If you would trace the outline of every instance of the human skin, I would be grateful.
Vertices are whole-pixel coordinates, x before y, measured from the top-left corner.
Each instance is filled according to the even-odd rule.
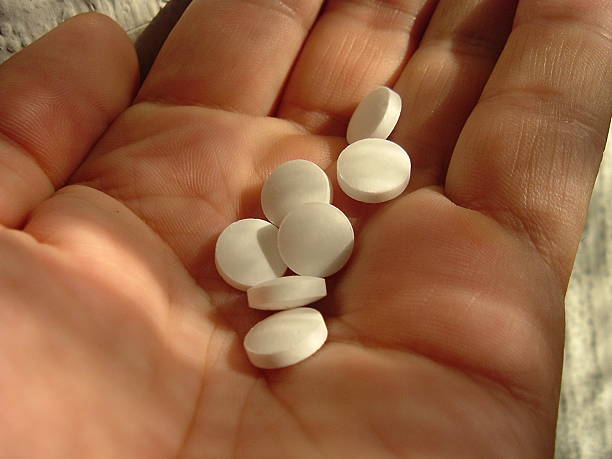
[[[10,458],[387,458],[541,458],[553,455],[564,340],[564,298],[611,115],[612,5],[609,0],[520,1],[498,0],[332,1],[319,13],[320,1],[195,1],[174,29],[141,88],[134,49],[122,30],[103,15],[88,14],[70,20],[0,66],[0,431],[0,456]],[[392,137],[412,155],[413,176],[407,193],[388,203],[370,206],[352,201],[335,188],[336,204],[355,221],[356,247],[349,264],[329,281],[329,296],[319,305],[329,328],[329,340],[318,353],[293,367],[263,371],[250,366],[241,344],[245,332],[267,313],[247,309],[245,295],[225,285],[214,269],[214,243],[225,226],[239,218],[262,217],[258,194],[269,171],[295,157],[313,160],[334,176],[333,162],[345,144],[343,136],[350,113],[366,92],[381,84],[393,86],[403,96],[404,112]]]

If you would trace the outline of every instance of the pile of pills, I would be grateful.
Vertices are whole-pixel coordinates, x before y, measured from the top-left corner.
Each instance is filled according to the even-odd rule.
[[[354,236],[352,225],[344,213],[332,205],[333,195],[332,184],[324,171],[312,162],[299,159],[283,163],[273,171],[262,188],[261,203],[264,214],[269,221],[257,219],[243,219],[229,225],[218,238],[215,251],[215,263],[220,276],[231,286],[246,292],[249,306],[259,310],[279,311],[259,322],[246,334],[243,344],[249,359],[257,368],[272,369],[293,365],[314,354],[327,340],[327,328],[320,311],[306,306],[327,296],[325,278],[338,272],[348,261],[353,250]],[[347,129],[348,146],[341,152],[337,162],[337,178],[340,189],[353,199],[368,203],[384,202],[399,196],[408,185],[411,167],[409,156],[399,145],[387,140],[399,119],[401,108],[401,97],[389,88],[381,87],[371,92],[359,105],[352,116]],[[297,275],[284,276],[288,268]]]

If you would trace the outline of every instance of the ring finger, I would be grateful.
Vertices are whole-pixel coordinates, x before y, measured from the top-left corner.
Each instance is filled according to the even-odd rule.
[[[403,71],[394,88],[402,95],[404,103],[403,112],[392,139],[404,146],[410,154],[413,168],[410,189],[431,185],[442,185],[453,149],[465,122],[477,102],[510,33],[517,0],[442,0],[438,6],[419,47]]]
[[[344,136],[348,119],[359,100],[376,86],[393,84],[407,60],[416,47],[436,2],[432,0],[406,0],[384,1],[361,0],[345,1],[334,0],[329,2],[313,28],[289,80],[277,113],[279,117],[294,121],[316,134]]]

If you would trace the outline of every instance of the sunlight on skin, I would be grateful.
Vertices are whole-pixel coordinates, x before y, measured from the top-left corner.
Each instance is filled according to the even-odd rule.
[[[320,449],[327,454],[351,453],[335,436],[356,436],[355,453],[388,449],[398,454],[409,451],[467,452],[480,443],[484,450],[496,444],[483,440],[479,411],[499,420],[500,425],[486,423],[493,437],[508,429],[516,434],[503,441],[525,453],[538,442],[540,421],[555,418],[546,401],[555,382],[542,378],[541,363],[559,364],[534,325],[551,318],[528,305],[540,300],[552,306],[563,298],[547,298],[548,293],[524,292],[524,277],[511,267],[517,264],[539,277],[546,276],[544,268],[498,225],[479,214],[457,208],[434,189],[420,191],[383,205],[371,206],[348,200],[337,190],[340,206],[359,221],[355,254],[343,272],[331,279],[331,295],[321,306],[328,316],[329,342],[318,354],[296,367],[267,373],[250,367],[240,343],[245,332],[266,313],[248,310],[244,296],[224,284],[214,271],[213,248],[219,231],[233,220],[259,214],[259,191],[268,173],[278,164],[300,156],[327,167],[343,143],[341,138],[310,136],[285,121],[223,113],[209,109],[144,105],[131,108],[117,121],[75,178],[123,201],[158,234],[151,232],[124,207],[85,188],[68,188],[34,212],[27,230],[54,253],[53,262],[79,281],[77,301],[85,295],[97,298],[77,323],[78,336],[61,337],[75,343],[94,331],[92,347],[108,346],[103,329],[92,329],[85,319],[103,314],[105,323],[121,325],[123,338],[107,349],[122,360],[102,365],[101,371],[117,372],[120,363],[139,373],[145,392],[127,404],[120,384],[109,396],[114,403],[141,412],[146,426],[158,409],[175,410],[175,429],[191,421],[185,448],[224,452],[228,448],[253,453],[275,447],[281,457],[299,446],[304,457]],[[382,396],[402,402],[392,408],[402,415],[396,430],[377,418]],[[159,238],[164,239],[205,289],[214,308],[201,309],[207,302]],[[169,451],[177,447],[170,431],[160,435],[154,422],[148,434]],[[445,381],[454,401],[440,397],[431,381]],[[280,443],[262,434],[265,426],[279,431]],[[216,173],[208,175],[209,154],[215,156]],[[104,292],[121,292],[122,302],[112,300]],[[169,375],[152,384],[152,372]],[[445,428],[437,418],[444,417],[455,420]],[[240,440],[221,440],[232,432],[240,435]],[[363,413],[366,425],[349,413]],[[463,424],[460,431],[452,429],[455,422]],[[89,266],[85,273],[74,272],[82,266]],[[129,381],[130,392],[140,384]],[[201,135],[205,129],[220,135]],[[82,404],[93,395],[86,391]],[[294,421],[281,421],[288,413]],[[252,151],[251,162],[243,160]],[[401,430],[412,434],[395,436]]]
[[[466,391],[473,391],[475,380],[487,387],[482,403],[497,405],[496,398],[523,399],[529,416],[507,421],[517,429],[533,416],[550,420],[556,415],[539,407],[550,405],[542,400],[556,397],[555,380],[542,379],[541,361],[550,362],[551,368],[559,365],[558,346],[549,350],[537,331],[544,321],[548,327],[562,323],[562,316],[552,315],[562,298],[547,291],[524,291],[525,276],[541,278],[548,283],[546,267],[499,225],[477,213],[456,207],[435,189],[423,190],[382,205],[367,205],[350,200],[336,187],[336,204],[356,222],[357,236],[355,254],[344,271],[330,279],[330,297],[322,303],[322,310],[329,314],[330,341],[318,355],[296,368],[278,372],[293,380],[291,373],[318,367],[328,353],[343,359],[331,342],[344,343],[386,358],[402,350],[411,351],[405,358],[417,367],[435,368],[437,361],[450,366],[447,370],[454,380],[465,379]],[[215,309],[238,335],[236,339],[219,334],[226,358],[238,363],[240,371],[249,375],[243,385],[274,393],[292,393],[292,389],[277,376],[250,368],[239,342],[249,328],[266,314],[248,310],[244,296],[221,281],[214,268],[214,244],[221,229],[239,218],[262,217],[258,198],[265,178],[280,163],[297,158],[311,159],[322,167],[333,170],[333,160],[344,144],[343,138],[306,135],[302,130],[283,120],[225,113],[210,109],[146,104],[132,107],[115,124],[74,179],[101,189],[125,203],[166,241],[209,294]],[[205,434],[214,422],[208,415],[192,433],[208,446],[211,438]],[[254,383],[263,374],[273,385]],[[297,413],[307,404],[295,399]],[[214,365],[224,367],[222,354]],[[317,382],[317,390],[325,390],[325,383]],[[214,176],[209,173],[211,160],[215,167]],[[368,390],[361,397],[372,398]],[[402,450],[402,441],[393,447]],[[525,389],[526,374],[531,377]],[[157,176],[162,169],[168,176]],[[547,307],[532,307],[539,302]]]

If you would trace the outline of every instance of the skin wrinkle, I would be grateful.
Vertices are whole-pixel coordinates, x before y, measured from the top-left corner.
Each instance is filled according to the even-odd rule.
[[[398,449],[391,445],[389,440],[386,439],[384,433],[379,430],[374,423],[370,422],[369,421],[368,426],[370,431],[373,435],[379,442],[382,447],[381,449],[389,453],[389,458],[395,458],[404,457],[404,451]]]
[[[313,435],[307,427],[305,423],[301,420],[296,410],[292,408],[290,404],[280,395],[278,391],[273,388],[274,385],[269,383],[264,373],[262,380],[266,382],[266,387],[268,391],[283,409],[296,424],[303,435],[314,448],[315,450],[319,452],[321,458],[330,457],[323,452],[323,451],[315,440]]]
[[[298,102],[287,98],[281,95],[279,109],[286,110],[290,108],[293,110],[297,109],[301,112],[305,113],[309,113],[316,110],[316,113],[322,113],[328,118],[334,118],[343,119],[342,116],[332,113],[323,108],[316,108],[316,106],[309,106],[302,102]],[[318,76],[316,77],[321,80],[320,82],[320,86],[328,86],[332,78],[332,76],[326,72],[322,72],[322,68],[323,62],[329,61],[329,56],[333,51],[333,46],[326,46],[323,52],[312,70],[313,74]],[[343,35],[336,49],[342,50],[346,47],[348,40],[347,36]],[[292,121],[297,124],[310,132],[307,127],[296,121]],[[322,74],[325,79],[321,79]]]
[[[339,124],[345,121],[345,116],[340,114],[332,113],[325,109],[302,103],[296,103],[289,101],[283,101],[283,110],[290,110],[298,113],[300,117],[308,117],[308,119],[315,127],[309,129],[308,127],[298,121],[290,120],[289,121],[303,130],[314,133],[318,132],[318,126],[324,125],[328,123]],[[315,124],[314,120],[319,120]]]
[[[340,80],[338,75],[332,79],[339,81],[338,86],[345,87],[360,87],[364,80],[365,75],[374,68],[374,64],[376,60],[377,54],[380,55],[381,51],[375,50],[367,63],[366,69],[360,74],[356,76],[351,72],[347,71],[354,67],[356,63],[363,59],[364,56],[369,56],[367,49],[367,41],[365,47],[358,46],[358,41],[357,37],[353,36],[349,43],[346,52],[347,55],[355,56],[353,61],[345,61],[345,66],[339,70],[339,73],[344,75],[344,79]]]
[[[43,166],[43,164],[37,156],[33,152],[29,151],[25,145],[20,143],[15,139],[10,137],[6,134],[0,131],[0,141],[3,141],[12,146],[16,148],[25,158],[36,166],[48,181],[48,183],[51,187],[50,194],[54,191],[56,187],[52,179],[51,179]],[[3,162],[3,167],[7,167],[9,165]],[[13,169],[13,170],[18,176],[22,175]]]
[[[543,93],[541,87],[525,87],[520,89],[505,86],[503,90],[499,90],[492,92],[488,91],[480,103],[506,104],[510,103],[516,106],[524,114],[526,109],[536,117],[543,113],[547,116],[551,116],[559,125],[562,122],[555,113],[571,113],[570,118],[574,118],[574,126],[582,126],[579,128],[586,132],[585,138],[589,139],[593,138],[593,132],[596,131],[601,138],[603,132],[598,128],[597,124],[601,124],[599,118],[594,113],[592,108],[588,105],[584,104],[578,108],[573,104],[569,105],[558,96],[563,93],[545,88]],[[542,103],[526,102],[532,100],[528,97],[524,97],[526,92],[527,95],[535,95],[537,100],[545,101],[547,107],[552,105],[553,109],[546,112],[542,112]],[[545,68],[552,68],[553,63],[546,62],[543,66]],[[532,242],[537,244],[536,240],[532,238]],[[556,96],[551,100],[551,94]],[[482,210],[482,206],[475,207]],[[471,203],[469,207],[474,207]],[[531,151],[529,150],[519,150],[522,151]]]
[[[254,379],[252,384],[248,390],[246,395],[244,399],[237,417],[238,417],[238,422],[236,427],[234,430],[234,440],[233,442],[234,446],[233,451],[231,457],[235,459],[239,458],[238,454],[237,454],[240,443],[240,434],[242,433],[246,409],[253,392],[259,381],[258,379]]]
[[[336,2],[332,2],[328,12],[335,12],[335,5],[342,5],[342,13],[350,16],[357,21],[367,24],[369,28],[374,30],[395,31],[410,33],[418,18],[418,11],[414,1],[398,0],[346,0],[342,3]],[[375,9],[374,15],[365,15],[358,13],[356,9],[346,7],[346,3],[352,3],[359,7],[367,8],[368,10]],[[421,0],[418,4],[424,4]]]
[[[495,62],[501,51],[499,47],[489,43],[483,39],[473,37],[462,34],[453,37],[451,43],[447,43],[447,39],[427,40],[427,46],[436,47],[443,46],[451,50],[450,52],[455,56],[487,61],[491,61]]]
[[[561,5],[568,2],[560,2],[558,7],[555,3],[547,2],[541,4],[547,6],[539,8],[538,14],[533,14],[524,13],[517,17],[515,22],[514,29],[530,24],[537,28],[548,25],[565,26],[570,26],[573,28],[579,29],[581,34],[589,35],[590,34],[597,35],[608,41],[612,41],[612,33],[609,28],[593,21],[594,17],[587,23],[583,18],[578,23],[576,18],[583,17],[580,11],[575,8],[570,8]],[[547,10],[550,10],[546,15],[542,12]],[[597,19],[602,18],[597,15]],[[585,0],[589,2],[594,0]]]
[[[208,339],[203,358],[204,367],[203,367],[197,395],[194,403],[192,412],[188,419],[181,441],[177,450],[176,459],[181,459],[184,455],[189,445],[190,439],[196,426],[199,414],[202,410],[202,401],[205,393],[208,387],[206,381],[212,368],[216,366],[221,354],[220,352],[211,363],[208,354],[211,347],[211,343],[214,341],[215,335],[219,332],[221,327],[216,322]]]
[[[493,225],[497,227],[498,225],[500,228],[500,229],[502,228],[497,221],[492,221],[494,222]],[[335,299],[332,297],[330,297],[329,300],[332,301]],[[352,308],[351,313],[353,313],[356,311],[353,309]],[[415,242],[415,245],[418,245],[418,242]],[[551,304],[553,304],[552,300],[551,299]],[[411,257],[406,257],[409,258]],[[490,223],[492,223],[491,221]],[[561,291],[560,289],[559,291]]]
[[[497,1],[471,1],[465,2],[442,1],[434,14],[415,54],[407,64],[396,85],[396,90],[400,92],[406,102],[405,113],[412,113],[411,117],[402,117],[393,137],[406,145],[411,153],[413,168],[410,190],[433,184],[443,184],[455,144],[466,121],[478,99],[509,33],[510,21],[508,17],[514,10],[514,1],[501,2]],[[434,144],[436,148],[428,148],[426,144]]]
[[[421,352],[415,352],[408,348],[404,349],[386,344],[370,338],[365,342],[361,341],[363,334],[355,329],[355,339],[339,339],[335,338],[331,341],[335,344],[346,345],[352,346],[357,345],[364,351],[368,351],[372,350],[383,355],[388,359],[392,356],[409,354],[412,358],[425,360],[436,366],[437,368],[463,378],[467,378],[476,388],[482,386],[483,383],[487,384],[491,390],[489,393],[493,401],[500,406],[507,406],[509,400],[518,401],[528,409],[533,420],[536,421],[540,418],[547,416],[547,413],[538,406],[534,404],[532,399],[520,389],[512,388],[500,383],[486,375],[476,372],[467,371],[453,366],[449,366],[447,362],[444,362]],[[523,443],[519,441],[519,434],[512,429],[513,437],[517,439],[517,444]],[[343,320],[343,326],[353,329],[353,327]]]
[[[341,323],[343,327],[352,331],[352,338],[339,338],[337,332],[328,342],[350,345],[357,345],[364,350],[375,350],[376,352],[400,354],[408,354],[414,358],[425,359],[440,368],[476,381],[486,381],[499,391],[514,400],[522,404],[535,414],[542,415],[543,413],[536,400],[534,400],[524,388],[508,384],[491,375],[475,369],[459,368],[447,360],[438,358],[431,353],[422,352],[424,350],[415,351],[411,348],[397,343],[383,341],[370,336],[366,338],[362,331],[356,328],[347,321],[345,317],[335,317],[334,320]]]
[[[16,120],[9,116],[5,119],[3,125],[4,130],[14,131],[12,136],[5,132],[6,137],[12,139],[12,143],[18,144],[23,151],[33,158],[56,188],[64,182],[66,174],[64,160],[56,164],[51,158],[55,156],[53,151],[47,151],[48,145],[35,134],[45,122],[40,122],[52,119],[57,123],[61,122],[58,131],[70,131],[65,135],[66,139],[77,135],[84,125],[93,131],[101,131],[112,119],[116,109],[97,92],[86,87],[77,86],[73,87],[65,86],[62,81],[45,74],[50,81],[39,82],[40,77],[29,77],[25,82],[31,86],[29,99],[27,105],[22,104],[17,107],[22,110],[17,112],[18,116]],[[55,115],[59,113],[69,111],[67,107],[79,107],[86,104],[87,110],[78,110],[78,128],[76,119],[65,119]],[[79,145],[77,150],[88,151],[95,142],[95,137],[88,145]],[[29,138],[27,143],[32,145],[26,146],[26,142],[16,140],[14,132],[21,137]],[[43,131],[43,139],[49,137],[51,133]],[[97,23],[93,28],[95,34],[98,27]],[[105,22],[111,22],[107,19],[101,20]],[[74,151],[77,146],[72,145]],[[67,100],[72,101],[68,105]]]
[[[516,87],[506,84],[493,90],[489,88],[485,89],[484,99],[497,96],[497,92],[509,92],[522,89],[534,91],[532,95],[536,96],[536,100],[544,101],[551,96],[560,100],[569,95],[561,81],[567,82],[568,78],[558,79],[566,73],[575,76],[571,67],[563,61],[571,54],[571,63],[575,64],[577,59],[581,56],[575,44],[577,38],[583,43],[589,43],[588,39],[581,33],[572,34],[569,38],[566,30],[560,37],[561,42],[554,47],[552,43],[548,43],[544,49],[539,49],[534,52],[526,49],[527,44],[534,40],[550,40],[553,36],[553,32],[546,29],[536,28],[532,23],[526,23],[513,30],[513,36],[517,36],[519,31],[528,37],[521,42],[522,46],[516,54],[527,58],[530,62],[524,63],[519,61],[520,67],[535,69],[538,76],[537,80],[530,75],[526,75],[533,81],[528,87],[520,86]],[[585,113],[592,112],[592,107],[589,112],[586,108],[603,102],[595,98],[581,105]],[[585,91],[584,97],[590,95],[586,92],[591,88],[580,86],[581,90]],[[588,73],[583,68],[579,67],[585,78]],[[599,47],[590,46],[591,54]],[[591,65],[591,62],[585,61],[581,65]],[[573,118],[574,113],[570,112],[568,115]],[[503,61],[503,66],[507,67],[507,63]],[[563,62],[563,67],[557,64]]]
[[[571,128],[576,128],[578,132],[583,131],[582,135],[577,136],[598,145],[605,140],[601,130],[597,124],[602,124],[599,120],[586,105],[582,107],[556,99],[557,92],[550,93],[539,87],[533,87],[515,88],[511,87],[506,89],[488,94],[480,100],[479,105],[487,104],[517,111],[521,111],[523,118],[547,119],[559,125],[560,133]],[[569,112],[574,115],[563,116]],[[570,133],[575,136],[576,132]]]
[[[100,183],[96,183],[99,179],[95,179],[90,182],[81,182],[80,185],[89,187],[96,189],[104,187],[109,195],[126,203],[135,214],[154,232],[159,236],[160,240],[163,240],[163,232],[154,221],[149,220],[142,204],[143,197],[129,196],[134,193],[133,191],[126,193],[121,191],[122,188],[115,187],[111,188],[105,187]],[[165,199],[172,197],[172,196],[160,193],[158,196],[148,193],[147,198],[163,197]],[[136,180],[127,183],[127,187],[131,190],[135,186]],[[180,195],[176,195],[178,197],[187,199],[187,197]],[[179,256],[179,253],[174,250],[172,250],[175,255]]]
[[[250,116],[252,116],[226,102],[222,104],[215,102],[211,99],[206,98],[206,96],[198,95],[197,99],[189,99],[182,96],[180,97],[170,96],[166,94],[155,94],[157,95],[146,96],[137,98],[137,104],[149,104],[168,107],[194,107],[218,110],[221,112],[227,112]]]
[[[186,101],[191,104],[205,104],[233,111],[264,115],[274,108],[277,92],[284,84],[291,69],[291,63],[299,52],[304,39],[320,8],[320,2],[311,2],[259,0],[253,2],[237,1],[194,2],[185,13],[163,47],[140,95],[139,100],[155,99],[174,103]],[[195,35],[202,34],[209,38],[185,47],[180,43]],[[192,65],[203,52],[215,65]],[[251,94],[248,98],[242,97],[236,87]],[[229,92],[235,95],[231,99],[226,98]],[[251,78],[254,73],[259,78]]]
[[[102,184],[99,179],[80,183],[89,185],[95,188],[104,188],[113,196],[123,201],[131,203],[130,207],[149,224],[155,228],[154,222],[150,221],[143,217],[146,215],[141,204],[143,199],[149,199],[162,198],[166,199],[174,197],[185,199],[194,198],[201,199],[200,193],[195,192],[201,187],[197,186],[192,186],[192,193],[185,193],[186,190],[178,190],[173,194],[163,191],[155,193],[147,191],[146,196],[140,196],[137,190],[141,174],[139,170],[140,161],[130,161],[133,172],[131,179],[120,185],[114,184],[110,186]],[[219,216],[227,216],[228,206],[219,207],[215,207],[212,201],[204,200],[207,206],[215,210]],[[225,184],[226,194],[229,195],[229,176],[222,174],[218,174]],[[210,155],[217,163],[217,169],[213,168],[213,170],[222,170],[226,168],[218,167],[222,159],[219,155]],[[176,182],[181,187],[186,183],[181,180]],[[147,153],[146,158],[151,158],[150,151],[148,148]],[[116,152],[107,152],[108,155]],[[131,144],[130,149],[134,146]]]
[[[426,46],[438,46],[442,45],[446,48],[457,54],[475,58],[496,61],[506,40],[498,40],[492,41],[490,36],[484,35],[479,31],[470,29],[464,30],[460,28],[449,33],[441,30],[436,34],[427,34],[423,43]]]
[[[40,179],[37,188],[41,188],[43,196],[38,199],[31,199],[35,197],[31,185],[23,172],[29,170],[22,163],[18,169],[12,164],[5,160],[0,160],[0,167],[9,172],[10,179],[7,181],[16,180],[22,185],[16,188],[28,189],[31,194],[22,196],[20,200],[31,201],[36,201],[44,199],[44,196],[51,196],[55,190],[52,183],[44,172],[38,165],[35,160],[27,155],[22,155],[26,162],[30,163],[26,166],[32,166],[27,176],[37,175]],[[15,199],[3,203],[0,199],[0,226],[3,224],[12,227],[21,227],[28,216],[21,213],[15,204]],[[6,184],[7,180],[2,180],[1,184]]]
[[[272,11],[278,12],[290,20],[296,23],[301,27],[304,34],[305,34],[310,30],[310,26],[312,22],[312,13],[309,14],[307,8],[300,8],[306,3],[316,5],[321,5],[323,2],[308,0],[307,1],[301,0],[251,0],[251,3],[257,4]],[[316,16],[318,9],[318,7],[314,15]]]
[[[48,246],[47,248],[54,247],[50,250],[53,250],[54,255],[58,256],[65,254],[65,249],[60,251],[60,248],[53,246]],[[107,354],[109,350],[107,346],[99,347],[100,352],[103,354]],[[66,265],[62,269],[70,266],[74,266],[74,264],[67,261],[62,265]],[[86,356],[86,354],[81,353],[81,348],[77,346],[73,351],[77,351],[84,356]],[[56,285],[55,288],[61,289],[61,286]],[[83,315],[80,311],[77,316]],[[58,258],[54,256],[52,259]],[[76,286],[72,286],[71,289],[72,289]],[[113,341],[117,344],[116,340]],[[63,336],[66,337],[65,333]],[[149,368],[148,366],[144,368]],[[80,287],[77,288],[80,290]],[[85,352],[85,350],[82,351]]]
[[[532,154],[522,157],[518,152],[546,151],[536,146],[541,143],[539,131],[548,131],[548,126],[540,127],[545,122],[539,117],[534,131],[530,121],[523,119],[515,154],[508,177],[525,176],[523,187],[525,191],[521,195],[522,205],[515,208],[506,207],[501,201],[497,200],[495,207],[483,207],[470,200],[469,207],[475,210],[489,214],[495,219],[502,217],[502,222],[510,223],[516,234],[526,233],[533,247],[536,248],[546,262],[555,273],[559,273],[559,280],[565,283],[562,279],[566,270],[559,260],[555,260],[552,254],[559,253],[554,251],[556,234],[549,234],[548,225],[542,226],[539,220],[531,218],[529,214],[524,214],[526,209],[532,209],[534,203],[539,203],[541,199],[534,199],[528,191],[534,188],[531,184],[542,182],[533,173],[542,170],[539,166],[541,159]],[[529,171],[527,175],[521,174],[523,170]],[[519,219],[521,223],[517,225]],[[528,221],[524,221],[527,217]]]
[[[377,68],[378,62],[382,57],[382,51],[376,50],[374,55],[368,61],[368,67],[356,77],[350,70],[355,64],[365,56],[369,55],[367,45],[362,47],[356,36],[343,36],[342,40],[334,54],[339,55],[354,55],[353,61],[343,60],[343,67],[337,68],[333,74],[326,74],[327,80],[322,80],[321,85],[325,86],[329,85],[332,81],[337,81],[336,85],[347,87],[360,87],[366,74]],[[326,120],[336,120],[345,123],[350,113],[346,112],[338,113],[331,112],[327,109],[319,108],[316,106],[309,106],[289,100],[283,100],[283,111],[289,107],[293,110],[297,109],[304,114],[323,114]],[[326,52],[322,57],[321,61],[328,60],[331,53],[335,49],[329,45]],[[343,82],[337,80],[339,75],[345,75]],[[310,132],[316,132],[316,128]],[[304,128],[309,128],[300,124]]]
[[[543,250],[541,240],[535,236],[530,226],[525,223],[523,216],[517,215],[516,211],[499,202],[493,206],[489,203],[483,203],[479,204],[478,201],[470,200],[469,209],[479,212],[490,217],[491,220],[501,225],[506,231],[510,230],[514,236],[522,240],[526,240],[531,247],[534,248],[544,262],[555,276],[562,291],[565,291],[567,280],[564,280],[561,273],[558,268],[548,255],[548,251]]]
[[[5,116],[0,131],[4,139],[10,139],[10,143],[18,145],[20,149],[33,159],[53,184],[54,188],[60,187],[62,180],[62,167],[58,164],[50,163],[47,157],[53,153],[47,150],[46,142],[42,141],[37,135],[41,124],[39,120],[47,118],[50,111],[44,104],[33,104],[25,109],[26,113],[18,113],[14,120],[12,116]],[[37,120],[29,122],[24,122],[23,118],[31,118],[36,115]],[[58,123],[59,119],[54,122]],[[51,137],[45,135],[43,137]]]
[[[355,35],[348,35],[343,38],[340,46],[334,56],[336,59],[340,56],[351,56],[355,53],[350,52],[356,50],[360,53],[365,53],[365,49],[355,46],[358,39]],[[327,82],[329,84],[333,81],[337,81],[340,75],[348,73],[347,70],[350,70],[351,62],[347,59],[341,61],[342,67],[336,67],[333,72],[329,72]],[[336,82],[335,86],[343,87],[347,80]],[[357,85],[352,85],[352,81],[349,81],[349,85],[353,87]],[[357,57],[353,57],[353,61],[357,61]],[[328,46],[331,51],[333,46]],[[332,99],[334,93],[332,91]]]
[[[494,390],[490,391],[492,398],[500,407],[507,407],[507,399],[508,393],[500,391],[498,387],[493,387]],[[515,444],[519,445],[523,448],[525,448],[524,441],[519,432],[517,432],[516,428],[504,429],[504,435],[509,436]],[[530,404],[528,402],[527,407],[531,410],[530,412],[535,425],[539,417],[542,417],[543,413],[539,411]],[[464,373],[464,375],[471,379],[477,386],[482,384],[482,378],[478,375],[468,373]],[[509,390],[510,395],[516,400],[516,394]],[[485,383],[490,383],[492,382],[485,378]],[[512,423],[511,427],[515,427]]]
[[[346,3],[331,3],[322,14],[319,28],[315,27],[297,63],[296,70],[307,64],[314,67],[313,72],[320,81],[319,94],[313,102],[303,96],[304,91],[310,91],[311,84],[297,77],[295,85],[289,84],[279,103],[278,114],[299,122],[312,132],[336,135],[340,135],[354,107],[352,101],[348,106],[338,98],[345,100],[352,97],[355,90],[359,90],[380,74],[387,81],[375,83],[389,84],[396,79],[407,58],[407,53],[416,46],[419,37],[414,34],[418,27],[419,15],[431,12],[434,2],[361,2],[354,0],[361,7],[352,7]],[[328,39],[332,37],[332,23],[337,27],[347,27],[347,33],[337,34],[335,48],[340,50],[333,70],[328,57],[333,39],[323,42],[324,35]],[[360,23],[368,24],[369,29],[366,36],[354,32]],[[384,52],[391,46],[381,47],[378,43],[398,43],[392,54]],[[377,43],[372,49],[373,55],[369,55],[364,41]],[[385,27],[378,28],[370,23],[380,21]],[[368,62],[361,64],[364,56],[368,56]],[[366,68],[356,72],[355,66]],[[380,11],[388,12],[391,7],[391,16]],[[400,36],[412,35],[402,40]],[[403,12],[404,5],[409,13]],[[406,13],[412,19],[406,20]],[[325,116],[320,116],[320,112],[324,112]],[[346,43],[349,38],[352,43]]]

